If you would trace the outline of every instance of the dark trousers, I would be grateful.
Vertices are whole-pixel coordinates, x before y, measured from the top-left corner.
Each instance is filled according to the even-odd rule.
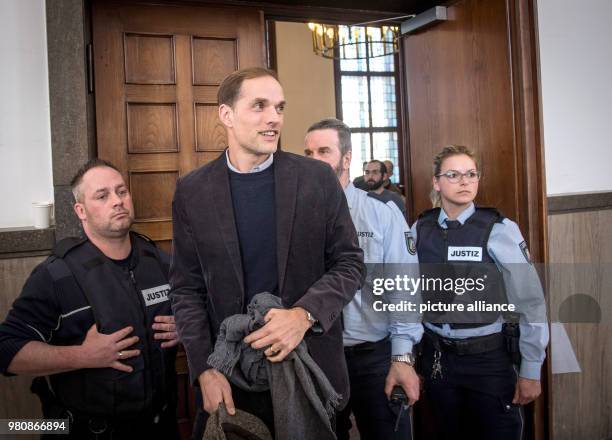
[[[336,422],[336,433],[339,440],[348,440],[351,427],[350,415],[352,411],[362,440],[379,439],[411,440],[411,420],[408,412],[403,413],[400,421],[398,431],[394,432],[399,406],[389,402],[384,392],[385,380],[389,370],[391,355],[391,345],[389,340],[385,340],[375,343],[366,343],[344,349],[348,368],[350,384],[350,399],[344,410],[339,413]]]
[[[524,427],[522,409],[512,403],[518,376],[507,352],[502,348],[479,354],[459,355],[446,351],[442,351],[440,361],[442,368],[442,375],[432,379],[432,371],[434,348],[429,338],[424,335],[420,371],[424,377],[424,390],[432,406],[438,438],[443,439],[469,438],[473,439],[518,440],[522,438]]]
[[[265,423],[274,438],[274,421],[271,395],[269,391],[261,392],[248,392],[241,389],[230,383],[232,390],[232,397],[236,408],[240,409],[257,417]],[[195,390],[196,402],[196,413],[192,435],[194,440],[201,440],[205,430],[209,415],[203,408],[203,402],[200,387]]]

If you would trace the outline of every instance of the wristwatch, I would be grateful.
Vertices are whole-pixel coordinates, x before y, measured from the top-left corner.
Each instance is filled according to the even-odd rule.
[[[310,312],[306,310],[306,314],[307,320],[311,323],[311,327],[312,327],[318,323],[318,321]]]
[[[414,366],[415,362],[415,359],[412,353],[404,353],[406,354],[398,355],[392,355],[391,358],[391,362],[402,362],[407,364],[410,366]]]

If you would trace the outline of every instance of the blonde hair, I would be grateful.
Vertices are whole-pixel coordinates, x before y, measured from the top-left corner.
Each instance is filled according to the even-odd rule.
[[[479,168],[479,161],[473,150],[471,150],[464,146],[456,145],[448,145],[441,150],[438,154],[434,156],[433,163],[433,176],[437,179],[441,171],[441,167],[444,160],[450,157],[458,155],[466,155],[474,161],[478,170]],[[439,192],[432,188],[430,195],[431,202],[434,208],[441,206],[441,198]]]

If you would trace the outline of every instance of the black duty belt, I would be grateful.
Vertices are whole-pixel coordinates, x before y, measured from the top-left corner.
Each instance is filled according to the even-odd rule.
[[[486,322],[484,323],[448,323],[449,327],[452,329],[470,329],[477,328],[485,326],[492,324],[492,322]],[[430,322],[430,324],[439,328],[443,328],[444,323],[436,323]]]
[[[425,327],[425,334],[426,338],[433,346],[437,351],[453,353],[457,355],[468,355],[479,354],[499,349],[505,347],[505,340],[503,334],[499,332],[489,335],[462,339],[446,338]]]

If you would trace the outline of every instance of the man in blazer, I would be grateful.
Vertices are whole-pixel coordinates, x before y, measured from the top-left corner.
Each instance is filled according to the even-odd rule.
[[[221,323],[226,317],[244,312],[249,300],[257,293],[267,291],[279,295],[286,309],[271,309],[265,317],[267,324],[244,339],[254,348],[263,349],[270,362],[280,362],[304,339],[313,358],[345,401],[349,392],[346,365],[343,353],[341,311],[360,287],[365,273],[363,258],[344,194],[330,166],[321,162],[277,150],[285,102],[282,88],[274,72],[260,68],[250,68],[234,72],[223,81],[218,91],[219,119],[226,129],[228,148],[219,158],[179,179],[173,203],[173,254],[170,274],[172,305],[180,338],[184,344],[189,364],[191,382],[200,386],[204,410],[210,414],[223,402],[231,415],[236,407],[255,414],[271,427],[273,418],[269,393],[248,393],[231,386],[225,377],[207,364]],[[201,438],[201,428],[196,421],[195,438]]]

